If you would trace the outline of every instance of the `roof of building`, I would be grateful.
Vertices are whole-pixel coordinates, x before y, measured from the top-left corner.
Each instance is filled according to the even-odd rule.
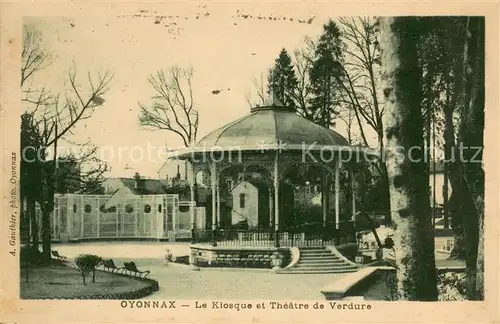
[[[453,237],[453,230],[449,228],[441,229],[440,230],[439,228],[434,230],[435,234],[435,237]]]
[[[245,182],[250,184],[259,190],[263,190],[268,188],[267,184],[263,180],[251,178],[250,177],[241,180],[235,184],[231,190],[231,192],[237,187]]]
[[[126,178],[121,180],[124,184],[136,194],[140,195],[149,194],[162,194],[166,193],[165,188],[160,180],[154,179],[138,179],[139,183],[137,187],[135,185],[135,179]]]
[[[348,141],[339,134],[332,130],[320,126],[298,115],[288,108],[281,106],[266,106],[252,108],[251,113],[208,134],[199,141],[198,146],[257,146],[261,143],[269,144],[276,143],[282,143],[286,145],[309,145],[313,144],[322,145],[326,145],[345,146],[349,145]]]
[[[166,192],[165,188],[163,184],[160,180],[154,179],[140,179],[137,188],[136,185],[136,179],[132,178],[111,178],[106,180],[104,186],[106,187],[107,191],[113,194],[117,191],[125,187],[130,190],[133,194],[137,195],[160,194],[165,194]]]

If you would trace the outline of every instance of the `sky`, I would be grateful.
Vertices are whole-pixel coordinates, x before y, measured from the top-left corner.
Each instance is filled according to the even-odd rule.
[[[296,15],[285,14],[259,7],[260,12],[238,8],[234,5],[185,5],[160,12],[151,7],[118,15],[59,17],[25,17],[24,23],[33,26],[42,32],[42,46],[56,57],[54,63],[34,77],[32,87],[45,86],[56,92],[64,92],[68,89],[67,72],[72,66],[76,67],[78,80],[83,90],[87,88],[87,73],[103,73],[107,70],[115,74],[108,91],[103,96],[105,103],[96,109],[91,118],[78,124],[69,139],[78,143],[84,143],[90,140],[92,144],[107,149],[101,153],[111,167],[108,177],[131,176],[136,172],[147,177],[158,177],[157,172],[164,162],[158,152],[167,145],[171,148],[180,147],[182,143],[176,135],[165,131],[149,131],[140,126],[138,118],[139,109],[138,102],[147,104],[154,93],[147,80],[148,76],[160,69],[167,69],[174,65],[194,68],[193,96],[200,115],[198,139],[218,128],[249,113],[246,95],[253,92],[252,80],[271,68],[280,50],[285,47],[290,53],[304,46],[304,37],[317,38],[328,18],[315,11],[297,11]],[[141,160],[139,150],[146,152],[149,148],[152,153]],[[345,130],[339,122],[336,131],[345,136]],[[212,90],[222,90],[214,96]]]

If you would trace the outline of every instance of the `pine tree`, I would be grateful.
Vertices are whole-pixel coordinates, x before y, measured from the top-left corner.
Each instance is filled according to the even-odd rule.
[[[273,89],[277,97],[285,106],[295,110],[296,105],[294,99],[294,93],[298,83],[291,57],[284,47],[275,61],[275,65],[271,70],[268,77],[268,93]]]
[[[334,126],[334,119],[338,112],[338,98],[339,91],[335,91],[341,87],[337,81],[341,73],[341,62],[343,61],[341,33],[336,23],[331,20],[323,26],[323,32],[317,43],[311,68],[309,72],[310,76],[312,98],[310,102],[310,119],[321,126],[328,127]]]

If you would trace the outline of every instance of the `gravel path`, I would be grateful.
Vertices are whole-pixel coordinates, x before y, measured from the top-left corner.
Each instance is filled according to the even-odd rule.
[[[117,266],[121,266],[123,261],[134,260],[140,270],[151,270],[150,277],[158,281],[161,289],[146,299],[221,299],[272,300],[276,299],[301,300],[325,300],[319,289],[340,276],[335,274],[276,274],[268,270],[254,269],[202,269],[198,271],[192,271],[189,266],[174,264],[165,265],[163,261],[166,249],[170,249],[173,255],[188,255],[190,243],[142,242],[92,242],[88,243],[62,244],[54,244],[53,249],[71,259],[82,253],[89,253],[98,255],[104,258],[113,258]]]

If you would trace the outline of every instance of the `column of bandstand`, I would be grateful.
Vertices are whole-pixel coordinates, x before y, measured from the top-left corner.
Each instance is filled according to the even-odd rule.
[[[322,229],[322,233],[321,233],[323,243],[326,239],[327,223],[327,217],[329,209],[329,200],[330,196],[329,191],[329,174],[325,174],[323,175],[322,184],[322,206],[323,212]]]
[[[216,237],[217,226],[216,221],[216,217],[217,213],[216,208],[217,207],[216,202],[216,166],[215,162],[211,162],[211,181],[212,203],[212,244],[213,246],[217,246]]]
[[[274,167],[274,173],[273,177],[274,187],[274,211],[275,233],[275,247],[279,247],[280,246],[279,239],[279,229],[280,231],[279,224],[279,204],[279,171],[278,167],[279,157],[279,150],[277,150],[275,154]]]
[[[196,243],[196,223],[195,212],[195,208],[197,204],[195,197],[195,190],[197,190],[196,176],[195,172],[194,167],[190,161],[191,169],[191,174],[192,178],[190,182],[189,180],[190,186],[190,192],[191,204],[190,208],[191,226],[192,243]]]
[[[335,167],[335,223],[336,229],[338,232],[339,228],[340,216],[339,205],[340,181],[340,156],[338,156],[336,160]]]

